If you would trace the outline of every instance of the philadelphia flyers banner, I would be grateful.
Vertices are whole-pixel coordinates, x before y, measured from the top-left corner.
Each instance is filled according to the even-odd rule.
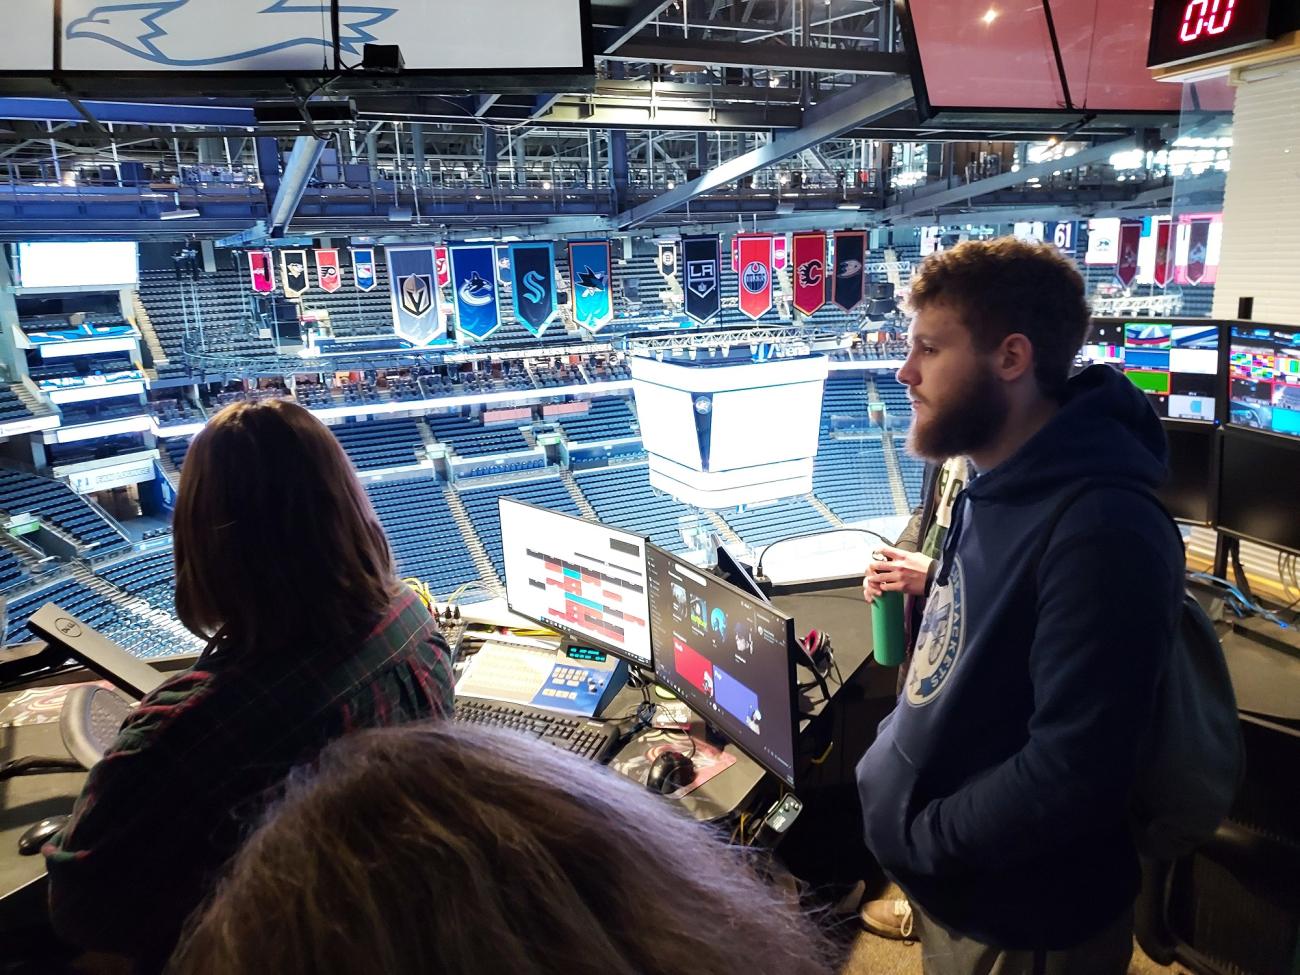
[[[795,234],[793,240],[793,307],[803,315],[814,315],[826,302],[825,258],[826,254],[826,238],[823,232]]]
[[[739,265],[738,280],[738,294],[740,311],[751,319],[757,320],[772,307],[772,238],[767,236],[740,237],[737,249]]]
[[[337,249],[316,249],[315,258],[318,284],[326,293],[332,293],[338,291],[341,285],[341,278],[339,264],[339,254]]]

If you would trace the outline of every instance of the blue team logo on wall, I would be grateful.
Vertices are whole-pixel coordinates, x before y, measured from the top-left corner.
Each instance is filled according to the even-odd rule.
[[[742,283],[747,292],[753,294],[761,294],[767,290],[769,273],[766,264],[755,260],[745,266],[742,276]]]
[[[947,586],[937,587],[928,599],[907,679],[905,695],[909,705],[918,707],[928,704],[939,695],[955,667],[964,647],[964,609],[963,605],[964,573],[960,559],[955,559]]]
[[[213,67],[250,61],[295,48],[314,48],[333,53],[333,38],[328,28],[322,30],[322,8],[329,14],[329,4],[308,0],[224,0],[219,4],[204,0],[156,0],[152,2],[105,3],[68,22],[65,32],[67,41],[85,40],[109,45],[152,65],[176,68]],[[395,15],[397,8],[391,5],[361,5],[344,2],[337,7],[340,52],[360,56],[364,44],[378,39],[370,30]],[[220,24],[212,22],[219,13]]]

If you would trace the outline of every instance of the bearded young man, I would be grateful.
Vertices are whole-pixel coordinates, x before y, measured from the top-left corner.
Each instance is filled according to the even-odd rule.
[[[899,702],[857,768],[867,846],[914,906],[926,975],[1125,975],[1132,948],[1132,906],[1139,884],[1139,863],[1126,816],[1140,741],[1149,723],[1158,679],[1172,644],[1185,571],[1180,538],[1149,493],[1166,475],[1166,445],[1159,421],[1142,393],[1113,368],[1096,365],[1068,379],[1089,322],[1082,278],[1055,247],[1005,240],[967,243],[926,259],[912,287],[911,353],[898,375],[915,406],[909,449],[932,462],[964,456],[974,476],[953,504],[951,520],[931,582],[915,570],[873,576],[872,586],[926,595],[925,609]],[[1099,482],[1060,513],[1061,502],[1083,482]]]

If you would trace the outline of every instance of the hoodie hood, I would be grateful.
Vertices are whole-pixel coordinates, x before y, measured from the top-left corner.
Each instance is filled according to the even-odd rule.
[[[1152,491],[1164,482],[1167,469],[1167,444],[1160,421],[1144,394],[1120,372],[1109,365],[1097,364],[1085,369],[1068,381],[1065,401],[1058,413],[1011,457],[987,473],[974,479],[967,491],[972,501],[996,500],[1012,494],[1024,500],[1084,479],[1129,480]]]

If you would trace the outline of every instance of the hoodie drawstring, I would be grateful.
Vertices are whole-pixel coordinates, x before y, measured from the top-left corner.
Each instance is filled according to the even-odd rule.
[[[951,511],[951,524],[945,536],[941,552],[940,570],[936,579],[936,586],[943,586],[947,584],[955,554],[957,542],[963,528],[967,498],[969,486],[960,491],[954,500]]]

